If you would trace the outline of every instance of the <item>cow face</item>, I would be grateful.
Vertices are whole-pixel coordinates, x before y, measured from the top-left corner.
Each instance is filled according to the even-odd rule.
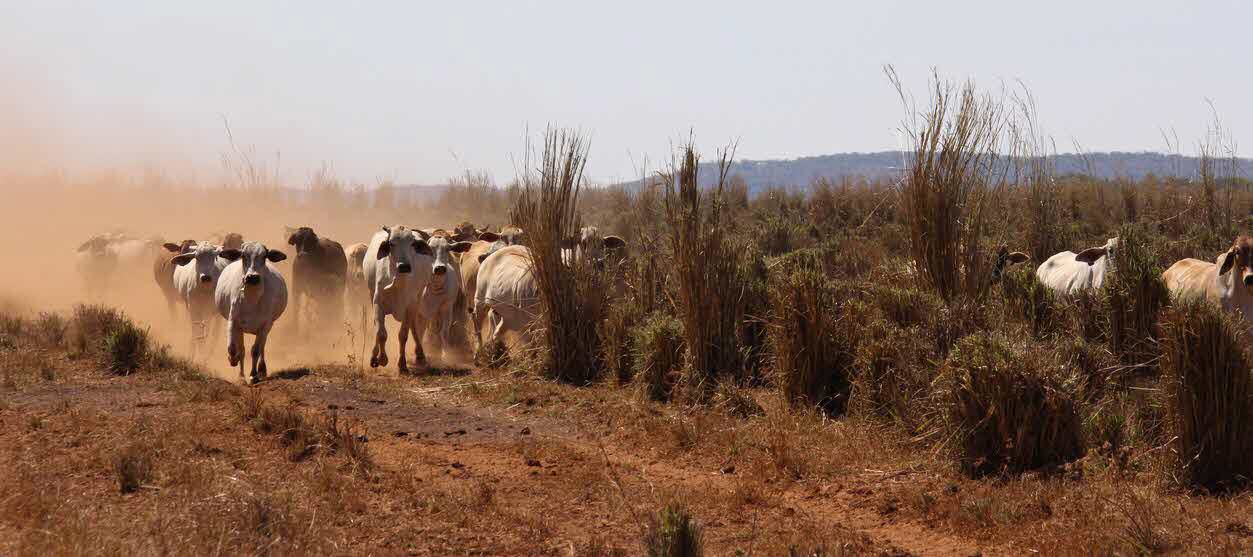
[[[1105,257],[1109,261],[1114,261],[1116,255],[1118,238],[1110,238],[1105,245],[1086,249],[1074,256],[1076,260],[1092,265],[1096,263],[1101,257]]]
[[[244,276],[243,281],[245,291],[254,292],[264,292],[264,277],[268,276],[267,262],[276,263],[283,261],[287,257],[283,252],[269,249],[259,242],[248,242],[240,249],[223,249],[220,253],[220,257],[231,262],[240,261],[244,269]]]
[[[1253,238],[1242,236],[1236,239],[1230,249],[1220,257],[1219,266],[1219,275],[1225,276],[1230,272],[1233,283],[1241,283],[1247,287],[1253,287]]]
[[[222,248],[206,242],[196,244],[187,251],[172,258],[171,262],[176,266],[194,265],[198,288],[213,289],[221,270],[217,261]]]
[[[1028,261],[1031,257],[1021,252],[1009,252],[1007,245],[1002,245],[999,249],[993,266],[991,278],[991,284],[997,284],[1001,279],[1006,269],[1012,265]]]
[[[390,256],[390,263],[398,275],[407,275],[413,272],[419,256],[432,257],[432,253],[427,241],[429,237],[420,230],[411,230],[403,226],[398,226],[393,228],[383,227],[384,231],[388,233],[388,238],[380,244],[377,256],[378,260]]]
[[[452,253],[462,253],[470,249],[472,243],[464,241],[454,241],[446,236],[432,236],[428,243],[433,260],[432,265],[432,272],[434,277],[443,277],[452,263]]]
[[[626,243],[622,238],[615,236],[606,236],[602,237],[598,228],[593,226],[587,226],[582,229],[578,238],[568,238],[562,242],[562,250],[568,250],[568,262],[579,260],[589,262],[600,270],[608,260],[619,261],[625,254]]]
[[[298,228],[287,228],[288,234],[288,244],[294,246],[298,257],[306,255],[317,251],[319,247],[319,239],[315,232],[310,227],[302,227]]]

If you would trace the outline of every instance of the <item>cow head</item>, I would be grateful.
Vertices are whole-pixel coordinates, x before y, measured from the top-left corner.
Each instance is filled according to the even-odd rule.
[[[470,240],[476,237],[479,232],[472,223],[466,221],[456,226],[454,230],[454,238],[458,241]]]
[[[472,247],[472,243],[465,241],[457,241],[445,234],[437,234],[430,237],[428,243],[432,258],[432,272],[434,277],[443,277],[452,263],[452,253],[463,253]]]
[[[76,251],[82,253],[90,253],[94,255],[104,255],[110,242],[109,238],[104,235],[99,235],[91,238],[81,245]]]
[[[207,242],[200,242],[191,247],[187,251],[173,257],[171,261],[175,266],[193,265],[196,273],[196,280],[200,288],[212,289],[215,285],[221,269],[218,265],[217,260],[224,249]]]
[[[991,280],[992,284],[998,283],[1001,279],[1006,269],[1013,265],[1027,261],[1031,258],[1023,252],[1009,252],[1007,245],[1003,244],[998,250],[992,271]]]
[[[607,260],[619,261],[625,254],[626,242],[620,237],[611,235],[602,237],[598,228],[593,226],[582,227],[578,238],[567,238],[562,243],[562,250],[569,253],[567,261],[571,263],[576,260],[590,262],[598,268],[602,268]]]
[[[1076,254],[1075,259],[1093,266],[1101,257],[1106,257],[1108,261],[1114,261],[1118,238],[1110,238],[1105,245],[1086,249]]]
[[[514,226],[506,226],[498,233],[487,231],[480,231],[477,236],[480,241],[485,241],[493,243],[492,247],[485,253],[478,257],[480,263],[493,253],[504,247],[512,245],[522,245],[525,240],[525,234],[522,229]]]
[[[163,249],[172,254],[180,254],[185,253],[195,246],[196,242],[192,240],[185,240],[178,244],[168,243],[162,244]]]
[[[319,238],[311,227],[305,227],[295,228],[287,227],[288,238],[287,242],[296,248],[297,256],[303,256],[317,251],[319,247]]]
[[[244,269],[243,284],[245,291],[256,293],[263,292],[265,287],[264,277],[268,276],[267,262],[276,263],[284,261],[287,257],[283,252],[269,249],[259,242],[248,242],[239,249],[223,249],[219,254],[221,258],[231,262],[240,261]]]
[[[1239,236],[1233,243],[1232,247],[1218,258],[1219,275],[1224,276],[1231,273],[1233,283],[1242,283],[1247,287],[1253,287],[1253,238],[1246,236]]]
[[[388,256],[392,268],[400,275],[408,275],[416,269],[418,263],[424,263],[425,259],[419,262],[420,258],[432,258],[433,254],[427,241],[429,237],[425,232],[415,229],[410,229],[404,226],[385,227],[381,229],[387,233],[387,238],[380,244],[377,255],[378,260]]]

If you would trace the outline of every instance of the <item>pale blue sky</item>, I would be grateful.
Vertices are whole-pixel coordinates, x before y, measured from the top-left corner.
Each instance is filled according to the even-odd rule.
[[[922,94],[930,66],[953,78],[972,77],[985,88],[1022,78],[1037,98],[1042,123],[1066,151],[1076,138],[1089,150],[1164,150],[1159,128],[1175,128],[1191,154],[1211,115],[1204,99],[1211,98],[1238,140],[1253,130],[1253,74],[1249,71],[1251,8],[1239,2],[970,1],[940,2],[373,2],[350,8],[351,2],[80,2],[0,0],[0,70],[11,83],[0,120],[38,134],[39,142],[74,151],[80,160],[120,165],[181,161],[213,171],[226,142],[218,114],[228,115],[238,139],[264,152],[283,151],[283,168],[298,181],[325,160],[343,177],[371,183],[383,175],[404,182],[437,182],[468,169],[491,171],[501,183],[512,177],[527,125],[534,131],[550,123],[581,128],[592,135],[589,175],[600,181],[634,178],[644,155],[657,162],[691,128],[705,152],[736,138],[742,158],[774,158],[897,148],[902,109],[880,66],[892,62],[915,93]]]

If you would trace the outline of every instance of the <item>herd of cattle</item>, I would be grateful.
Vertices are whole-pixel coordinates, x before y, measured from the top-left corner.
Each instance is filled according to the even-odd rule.
[[[387,316],[399,321],[398,369],[407,371],[406,348],[410,333],[414,334],[416,365],[426,365],[421,339],[428,326],[445,347],[456,316],[468,314],[477,346],[511,337],[527,338],[538,307],[538,287],[523,230],[511,226],[494,233],[466,223],[452,230],[411,228],[401,225],[381,228],[366,242],[345,247],[307,227],[286,229],[287,243],[295,249],[291,289],[274,264],[288,259],[286,254],[257,242],[244,242],[240,234],[220,234],[211,241],[184,241],[178,244],[132,238],[121,234],[97,234],[78,248],[78,268],[91,295],[92,289],[109,283],[101,278],[146,258],[151,263],[156,284],[166,299],[172,319],[182,305],[192,326],[192,356],[216,338],[221,321],[213,318],[214,311],[226,322],[228,362],[243,374],[243,334],[253,334],[251,382],[266,377],[265,350],[267,337],[290,303],[295,314],[293,332],[311,311],[333,323],[341,323],[345,301],[360,317],[360,326],[365,329],[368,314],[373,316],[376,333],[370,360],[371,367],[387,366]],[[1177,296],[1205,298],[1241,315],[1253,315],[1253,239],[1241,236],[1212,263],[1194,259],[1182,259],[1162,274],[1167,287]],[[1077,252],[1064,251],[1049,258],[1035,270],[1040,282],[1057,293],[1070,294],[1101,287],[1111,260],[1117,258],[1118,238],[1110,239],[1104,245]],[[595,227],[585,227],[578,238],[569,238],[562,246],[565,263],[583,259],[600,263],[609,255],[622,256],[627,245],[619,236],[602,236]],[[995,282],[1008,266],[1028,261],[1028,255],[1000,248],[990,277]],[[485,319],[489,330],[486,339],[482,334]]]
[[[366,242],[345,247],[307,227],[286,229],[287,243],[296,250],[291,266],[291,288],[276,264],[288,259],[287,254],[258,242],[246,242],[239,233],[217,234],[212,240],[171,243],[114,233],[94,235],[77,249],[76,266],[89,296],[98,300],[118,273],[151,265],[155,282],[167,303],[172,321],[183,307],[191,327],[191,356],[195,358],[216,341],[223,320],[226,325],[228,363],[239,368],[241,378],[251,383],[266,377],[265,346],[277,320],[292,306],[292,331],[315,317],[325,324],[342,324],[345,303],[360,316],[362,329],[366,328],[366,316],[372,314],[376,328],[370,361],[372,367],[387,366],[387,316],[399,321],[398,369],[407,372],[406,347],[410,333],[414,334],[416,365],[426,365],[421,339],[428,327],[446,348],[452,327],[459,315],[469,315],[478,345],[529,335],[538,306],[538,289],[523,231],[511,226],[494,233],[466,223],[451,230],[410,228],[402,225],[381,228]],[[579,236],[563,242],[563,260],[603,262],[606,257],[623,254],[626,243],[617,236],[602,236],[595,227],[585,227]],[[251,351],[251,373],[244,379],[244,333],[256,336]],[[490,328],[486,339],[481,334],[485,321]]]

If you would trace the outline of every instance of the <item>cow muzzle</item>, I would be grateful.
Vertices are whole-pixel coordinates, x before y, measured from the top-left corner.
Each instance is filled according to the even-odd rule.
[[[401,274],[409,274],[412,269],[410,264],[401,262],[397,266],[397,272]]]
[[[441,276],[445,274],[448,268],[444,265],[437,265],[433,267],[433,275]]]
[[[244,277],[244,284],[248,286],[255,286],[261,284],[261,279],[260,275],[255,274],[251,274]]]
[[[1249,286],[1253,286],[1253,274],[1246,274],[1243,278],[1244,285]]]
[[[212,281],[212,277],[206,274],[203,274],[199,275],[199,282],[202,283],[209,283]]]

